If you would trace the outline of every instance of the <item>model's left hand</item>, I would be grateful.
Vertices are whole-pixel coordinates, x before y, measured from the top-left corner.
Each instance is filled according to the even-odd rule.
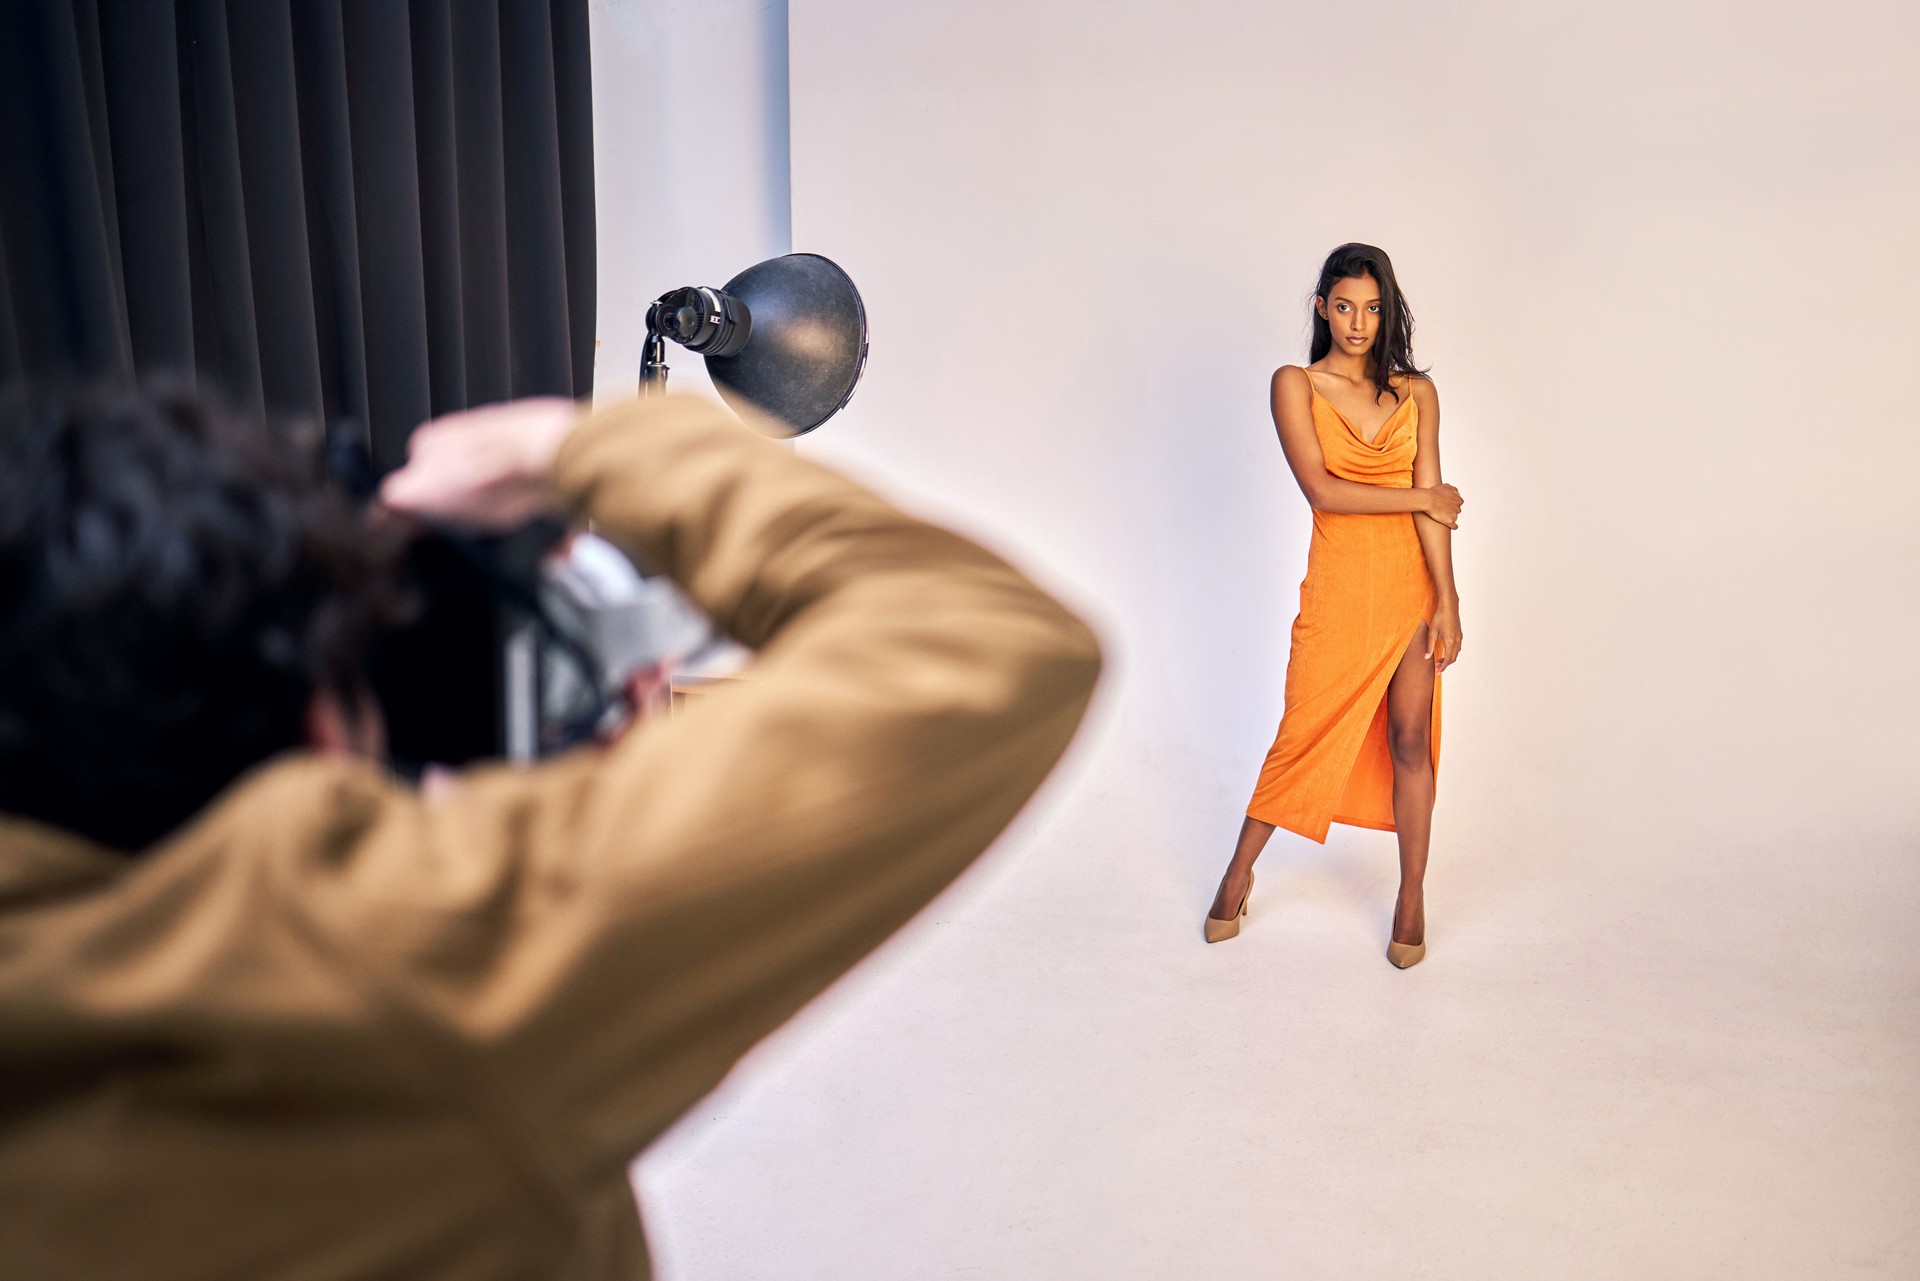
[[[1457,605],[1441,605],[1436,608],[1428,634],[1429,639],[1427,657],[1433,660],[1436,676],[1458,659],[1462,637]]]

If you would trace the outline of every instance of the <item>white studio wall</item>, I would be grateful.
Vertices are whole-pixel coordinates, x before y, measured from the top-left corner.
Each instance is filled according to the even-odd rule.
[[[797,0],[791,15],[793,245],[840,261],[865,294],[873,337],[867,377],[847,410],[798,447],[1002,549],[1087,613],[1106,637],[1110,670],[1083,741],[1002,847],[882,954],[763,1049],[641,1166],[663,1276],[898,1277],[1915,1276],[1920,1252],[1906,1225],[1920,1182],[1912,921],[1920,909],[1920,671],[1902,657],[1920,630],[1920,399],[1914,395],[1920,228],[1920,10],[1895,0],[1462,5],[1006,0],[927,4]],[[1382,245],[1396,261],[1441,398],[1444,466],[1468,501],[1454,544],[1466,646],[1447,676],[1424,965],[1401,975],[1381,959],[1394,881],[1392,837],[1338,828],[1325,848],[1277,834],[1242,938],[1204,948],[1199,926],[1274,728],[1310,522],[1267,417],[1269,374],[1306,356],[1307,294],[1323,255],[1346,239]],[[613,205],[601,206],[602,262],[620,252]]]
[[[1306,295],[1322,255],[1351,238],[1392,253],[1419,320],[1416,354],[1433,367],[1443,406],[1443,458],[1470,505],[1455,543],[1468,643],[1451,672],[1439,825],[1463,843],[1550,841],[1571,823],[1676,824],[1751,835],[1918,832],[1892,800],[1920,780],[1911,733],[1920,682],[1889,659],[1920,622],[1912,582],[1920,529],[1904,491],[1920,448],[1909,367],[1920,325],[1905,303],[1920,278],[1920,168],[1913,159],[1920,91],[1906,69],[1920,21],[1907,4],[1329,7],[1208,1],[1195,5],[1032,3],[912,6],[818,0],[795,11],[795,226],[803,243],[840,255],[867,292],[876,335],[869,383],[818,449],[953,507],[1034,558],[1105,618],[1123,663],[1125,736],[1166,756],[1175,777],[1142,804],[1174,834],[1241,800],[1272,731],[1307,517],[1274,439],[1265,401],[1272,368],[1305,357]]]
[[[590,7],[595,125],[599,336],[595,400],[630,396],[637,383],[648,303],[668,289],[684,285],[719,285],[749,265],[791,250],[786,0],[593,0]],[[711,391],[700,357],[676,348],[667,353],[673,390]]]

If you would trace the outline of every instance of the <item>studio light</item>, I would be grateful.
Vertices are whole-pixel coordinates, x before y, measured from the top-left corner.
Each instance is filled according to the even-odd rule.
[[[726,293],[705,287],[686,287],[666,293],[651,306],[648,317],[650,331],[670,338],[693,351],[714,357],[735,355],[747,342],[753,329],[747,307],[738,299]]]
[[[801,253],[781,256],[750,267],[719,288],[685,287],[669,291],[653,303],[647,314],[648,336],[639,377],[643,393],[659,392],[667,381],[663,339],[668,338],[704,356],[713,385],[730,405],[773,417],[794,437],[817,428],[848,402],[863,370],[868,348],[865,311],[859,293],[844,270],[824,256]]]

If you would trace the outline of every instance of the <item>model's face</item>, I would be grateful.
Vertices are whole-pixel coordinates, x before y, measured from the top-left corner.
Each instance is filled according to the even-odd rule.
[[[1378,334],[1381,306],[1378,285],[1371,276],[1338,279],[1329,289],[1326,295],[1315,300],[1317,313],[1328,322],[1335,350],[1354,355],[1363,355],[1371,348]]]

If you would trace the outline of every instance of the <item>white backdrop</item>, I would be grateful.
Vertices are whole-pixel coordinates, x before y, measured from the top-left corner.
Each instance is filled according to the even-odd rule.
[[[1381,4],[795,0],[791,26],[793,245],[838,259],[865,292],[873,330],[869,375],[846,412],[800,446],[1005,549],[1099,624],[1113,661],[1086,736],[1000,850],[862,971],[768,1045],[640,1168],[664,1276],[800,1277],[1913,1275],[1920,1251],[1907,1226],[1920,1183],[1913,921],[1920,912],[1920,605],[1916,605],[1920,228],[1920,17],[1906,1]],[[1448,675],[1425,964],[1402,975],[1381,961],[1394,876],[1392,837],[1338,828],[1325,850],[1280,833],[1262,863],[1252,922],[1233,944],[1202,948],[1199,925],[1274,727],[1309,523],[1266,414],[1270,371],[1305,355],[1306,295],[1325,252],[1352,238],[1391,252],[1441,395],[1444,466],[1468,500],[1455,548],[1466,648]]]
[[[867,293],[875,331],[869,382],[817,451],[927,497],[1036,562],[1101,617],[1123,663],[1112,695],[1128,741],[1170,773],[1141,806],[1169,830],[1221,834],[1271,739],[1308,518],[1274,438],[1264,398],[1273,367],[1304,358],[1307,294],[1324,253],[1351,238],[1389,250],[1418,317],[1416,357],[1432,366],[1443,408],[1443,461],[1469,502],[1455,544],[1466,644],[1448,676],[1439,847],[1545,851],[1573,824],[1676,825],[1725,838],[1920,834],[1920,679],[1898,655],[1919,634],[1920,520],[1917,515],[1920,229],[1920,19],[1909,3],[1322,6],[1202,0],[1184,5],[987,0],[964,5],[808,0],[793,15],[796,243],[840,257]]]

